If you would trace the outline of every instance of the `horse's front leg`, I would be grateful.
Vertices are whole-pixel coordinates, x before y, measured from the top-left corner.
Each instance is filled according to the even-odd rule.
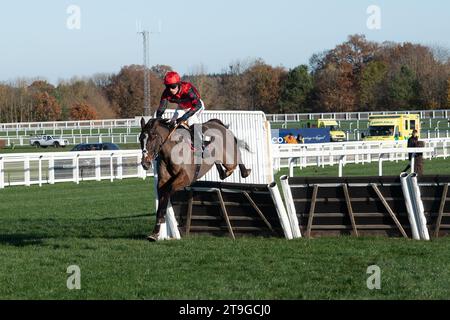
[[[165,223],[165,216],[167,209],[168,202],[170,197],[168,192],[164,191],[159,193],[159,198],[158,209],[156,215],[156,219],[154,228],[151,234],[146,238],[150,241],[157,241],[159,236],[161,224]]]
[[[160,188],[159,197],[159,203],[157,212],[156,217],[156,221],[154,229],[151,235],[146,238],[150,241],[157,241],[159,236],[160,228],[161,224],[165,222],[165,217],[167,210],[167,206],[171,196],[177,191],[189,185],[190,181],[188,175],[183,171],[176,176],[170,179]]]

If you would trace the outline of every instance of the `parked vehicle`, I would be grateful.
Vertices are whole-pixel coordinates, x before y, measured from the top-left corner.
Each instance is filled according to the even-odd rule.
[[[407,140],[411,135],[413,130],[417,130],[420,139],[420,118],[418,114],[395,114],[390,115],[377,115],[369,116],[369,133],[362,138],[366,141],[383,140]]]
[[[120,150],[120,149],[116,144],[110,143],[83,143],[75,146],[71,151],[92,151],[111,150]]]
[[[39,136],[32,138],[30,138],[30,145],[37,147],[41,147],[45,148],[49,146],[58,147],[64,147],[69,144],[68,140],[60,138],[54,138],[53,136],[49,135],[45,135],[43,136]]]
[[[307,125],[306,126],[306,128],[312,128],[329,129],[330,137],[330,141],[333,142],[342,142],[346,140],[346,134],[340,129],[338,124],[336,120],[330,119],[318,119],[314,120],[309,120],[305,122],[303,122],[303,126]]]

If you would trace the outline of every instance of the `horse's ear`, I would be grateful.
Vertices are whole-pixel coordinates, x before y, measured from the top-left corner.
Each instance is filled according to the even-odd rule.
[[[146,122],[145,124],[145,120],[144,117],[142,117],[140,122],[141,124],[141,129],[144,129]]]

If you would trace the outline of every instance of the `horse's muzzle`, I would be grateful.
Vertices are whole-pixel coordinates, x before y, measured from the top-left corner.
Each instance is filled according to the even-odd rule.
[[[150,168],[150,164],[142,161],[141,164],[144,170],[149,170]]]
[[[144,156],[143,158],[142,156],[141,164],[144,170],[149,170],[151,166],[152,160],[149,156]]]

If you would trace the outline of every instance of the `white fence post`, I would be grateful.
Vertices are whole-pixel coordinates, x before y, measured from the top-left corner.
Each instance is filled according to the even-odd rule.
[[[119,154],[117,157],[117,179],[122,180],[123,170],[123,158],[122,154]]]
[[[101,181],[101,162],[100,155],[97,154],[95,157],[95,175],[96,181]]]
[[[0,157],[0,189],[3,189],[5,187],[4,182],[4,162],[3,157]]]
[[[294,175],[294,163],[293,158],[289,158],[288,160],[289,166],[289,177],[293,177]]]
[[[30,159],[27,155],[24,160],[24,176],[25,184],[26,186],[30,186]]]
[[[79,184],[79,155],[77,154],[73,159],[73,179],[76,184]]]
[[[42,159],[43,155],[39,156],[38,165],[38,177],[39,185],[41,188],[42,184]]]
[[[55,182],[55,176],[54,171],[55,173],[54,166],[55,168],[54,157],[52,156],[50,156],[48,163],[48,169],[49,177],[48,175],[49,180],[49,184],[54,184]]]
[[[378,165],[379,169],[379,175],[380,177],[383,176],[383,154],[380,154],[379,157]]]
[[[113,182],[114,180],[114,171],[113,162],[114,154],[113,152],[110,156],[110,181]]]

